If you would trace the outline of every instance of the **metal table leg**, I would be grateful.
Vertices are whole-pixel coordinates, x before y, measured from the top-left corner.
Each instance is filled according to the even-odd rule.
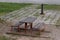
[[[27,24],[27,23],[25,23],[25,32],[26,34]]]
[[[32,30],[32,23],[30,23],[30,27]]]
[[[30,28],[32,34],[32,23],[30,23]]]

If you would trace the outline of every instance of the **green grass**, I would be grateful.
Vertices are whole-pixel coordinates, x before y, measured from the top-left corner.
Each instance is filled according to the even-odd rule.
[[[23,7],[31,5],[31,3],[27,4],[28,3],[12,3],[0,2],[0,15],[4,15],[5,14],[13,11],[16,10],[23,8]]]
[[[32,16],[36,16],[36,17],[40,16],[38,12],[36,13]]]
[[[60,5],[52,5],[44,4],[44,9],[49,10],[60,10]],[[40,9],[42,7],[40,5],[36,8]]]
[[[16,38],[13,38],[4,36],[0,36],[0,40],[16,40]]]
[[[0,36],[0,40],[10,40],[4,36]]]

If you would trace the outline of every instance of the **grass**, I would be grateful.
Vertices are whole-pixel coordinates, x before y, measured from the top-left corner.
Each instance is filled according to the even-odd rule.
[[[0,36],[0,40],[10,40],[4,36]]]
[[[16,38],[13,38],[4,36],[0,36],[0,40],[16,40]]]
[[[49,10],[60,10],[60,5],[52,5],[44,4],[44,9]],[[37,8],[38,9],[42,8],[41,7],[40,4]]]
[[[23,7],[31,5],[31,3],[27,4],[28,3],[12,3],[0,2],[0,15],[4,15],[5,14],[13,11],[16,10],[23,8]]]
[[[33,16],[38,17],[40,16],[40,12],[39,14],[38,12],[33,15]]]

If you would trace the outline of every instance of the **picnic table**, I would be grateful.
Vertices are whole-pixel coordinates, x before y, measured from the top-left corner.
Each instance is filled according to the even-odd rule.
[[[27,28],[28,28],[28,23],[30,28],[32,31],[33,22],[38,18],[32,17],[28,17],[26,18],[22,20],[21,20],[13,26],[11,26],[11,32],[13,29],[13,27],[17,27],[19,32],[20,30],[20,25],[25,24],[24,26],[25,30],[25,33]]]
[[[35,18],[35,17],[28,17],[21,20],[13,26],[11,26],[11,31],[10,32],[8,32],[8,34],[20,34],[20,35],[40,36],[40,32],[43,32],[45,28],[44,28],[45,24],[44,23],[39,23],[33,26],[33,23],[38,18]],[[16,26],[17,30],[12,31],[12,29],[14,29]],[[18,31],[17,33],[16,31]],[[21,28],[21,27],[23,27]],[[21,26],[22,25],[22,26]],[[14,28],[13,27],[14,27]]]
[[[25,23],[25,33],[27,28],[30,27],[31,31],[32,30],[33,22],[38,18],[32,17],[29,17],[25,18],[25,19],[20,21],[21,23]],[[28,25],[29,23],[29,26]]]

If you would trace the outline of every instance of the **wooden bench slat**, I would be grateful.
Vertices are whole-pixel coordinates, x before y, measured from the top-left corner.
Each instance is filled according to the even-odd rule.
[[[19,27],[17,26],[24,24],[22,22],[20,23],[18,23],[14,25],[11,26],[13,27]]]
[[[33,27],[36,29],[39,29],[40,30],[44,29],[44,25],[41,23],[39,23]]]

